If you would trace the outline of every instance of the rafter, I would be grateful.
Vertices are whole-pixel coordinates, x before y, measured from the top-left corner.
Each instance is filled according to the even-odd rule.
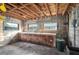
[[[8,16],[14,18],[21,20],[25,20],[22,18],[17,17],[19,16],[15,16],[12,14],[5,14]]]
[[[15,11],[13,12],[9,12],[7,13],[14,14],[14,16],[15,16],[22,17],[20,18],[27,19],[23,17]]]
[[[6,16],[9,16],[17,19],[24,20],[26,18],[21,17],[21,16],[14,13],[9,13],[11,12],[7,13],[6,12]]]
[[[45,10],[46,12],[45,7],[43,3],[41,4],[40,4],[42,11],[45,17],[46,16],[47,16],[45,12]]]
[[[20,4],[23,6],[28,10],[33,13],[33,15],[37,16],[38,18],[39,16],[39,15],[31,9],[25,6],[28,6],[26,5]]]
[[[67,9],[69,5],[68,3],[65,7],[63,12],[62,13],[63,16],[67,10]]]
[[[56,17],[59,13],[58,14],[59,11],[59,5],[60,4],[56,3]]]
[[[40,13],[44,15],[44,13],[39,9],[41,8],[37,8],[39,7],[35,4],[32,5],[40,12]],[[40,16],[41,16],[41,15],[40,14]]]
[[[12,8],[7,4],[6,3],[6,8],[9,10]]]
[[[50,14],[51,17],[52,15],[52,14],[49,7],[47,3],[44,4],[46,8]]]
[[[15,9],[10,10],[13,11],[15,11],[23,15],[27,15],[26,16],[27,18],[31,18],[33,16],[28,17],[30,16],[27,16],[28,15],[24,13],[26,12],[19,12],[22,10],[20,9],[24,7],[22,6],[19,8],[17,8],[17,6],[11,3],[9,5],[13,6]],[[17,10],[16,11],[16,9],[17,9]]]
[[[16,8],[18,7],[11,3],[8,4]]]
[[[8,3],[6,4],[6,8],[7,8],[7,13],[11,13],[7,15],[10,15],[11,14],[11,16],[21,19],[23,18],[23,19],[36,19],[36,18],[40,18],[40,17],[46,17],[46,16],[55,16],[60,14],[60,15],[64,15],[66,12],[68,8],[69,4],[58,4],[58,3],[55,3],[55,4],[51,3],[49,5],[48,3],[37,3],[36,5],[35,3],[30,3],[28,4],[28,3],[25,4],[25,3],[20,3],[20,4],[17,3],[17,4],[15,3],[14,5],[13,3]],[[13,15],[12,15],[13,14]]]
[[[32,18],[36,17],[35,16],[31,14],[26,10],[24,10],[20,8],[18,9],[24,13],[27,13],[25,14],[29,16],[28,17]]]
[[[26,15],[26,18],[30,18],[24,13],[19,10],[17,9],[14,11],[18,13],[22,15],[20,16],[22,16]]]

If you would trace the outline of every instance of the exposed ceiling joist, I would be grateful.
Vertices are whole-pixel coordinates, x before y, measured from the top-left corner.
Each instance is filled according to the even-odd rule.
[[[47,14],[46,12],[47,12],[46,9],[45,5],[43,3],[42,6],[42,10],[46,18]]]
[[[17,16],[15,16],[12,14],[5,14],[8,16],[14,18],[21,20],[23,20],[23,19]]]
[[[64,15],[67,10],[67,9],[69,5],[68,3],[66,6],[65,4],[64,12],[63,10],[62,15]]]
[[[61,4],[55,3],[36,3],[38,4],[32,3],[6,3],[7,12],[5,12],[9,14],[8,15],[12,17],[12,16],[19,19],[25,20],[26,19],[34,19],[44,17],[50,16],[63,15],[65,14],[68,8],[69,5],[70,7],[70,4],[60,3]],[[12,15],[12,14],[13,14],[14,15]]]
[[[23,17],[19,14],[16,13],[18,12],[13,11],[15,12],[7,12],[14,15],[15,16],[22,17],[20,18],[27,19]]]
[[[34,7],[42,14],[43,14],[44,17],[44,14],[43,13],[40,9],[36,4],[33,4]],[[40,16],[41,16],[41,15],[40,14]]]
[[[33,15],[37,16],[38,18],[39,16],[39,15],[31,9],[27,7],[27,5],[20,4],[23,6],[28,10],[33,13]]]
[[[24,10],[20,8],[19,10],[20,10],[25,13],[29,16],[31,17],[29,18],[35,18],[35,16],[30,13],[26,10]]]
[[[21,14],[21,16],[23,16],[24,18],[31,18],[27,16],[28,15],[17,9],[17,10],[14,10],[20,14]],[[25,17],[26,16],[26,17]]]
[[[12,12],[15,11],[23,15],[26,15],[26,16],[23,16],[30,19],[30,17],[32,17],[32,16],[29,17],[29,16],[27,16],[27,14],[25,14],[25,12],[24,13],[19,11],[20,11],[22,11],[21,8],[23,8],[22,6],[20,8],[17,8],[17,6],[15,6],[15,5],[10,3],[10,5],[16,8],[11,10]],[[18,9],[17,11],[16,9]],[[20,10],[20,11],[19,10]]]
[[[34,18],[34,16],[29,13],[28,12],[23,10],[23,9],[20,8],[18,9],[27,15],[24,15],[30,18]]]
[[[20,16],[15,14],[16,13],[6,13],[7,16],[15,18],[21,20],[26,20],[24,18]]]
[[[13,4],[11,2],[9,5],[13,6],[13,7],[17,8],[18,7]]]
[[[52,15],[52,14],[49,8],[49,6],[46,2],[45,5],[45,6],[48,11],[50,14],[51,17]]]
[[[58,15],[59,8],[59,4],[56,3],[56,15]]]

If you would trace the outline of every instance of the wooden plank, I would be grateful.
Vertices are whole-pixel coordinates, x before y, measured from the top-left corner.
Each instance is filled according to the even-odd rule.
[[[16,8],[18,7],[11,3],[8,4],[12,6],[15,8]]]
[[[25,5],[21,4],[23,6],[33,14],[31,15],[35,15],[35,16],[39,17],[39,15],[31,9],[29,8]]]
[[[60,4],[56,3],[56,17],[58,15],[59,9],[59,5]]]
[[[46,3],[44,4],[46,8],[50,14],[51,17],[52,15],[52,14],[50,10],[49,5]]]
[[[67,9],[69,5],[68,3],[64,8],[64,12],[63,10],[62,15],[64,15],[67,10]]]
[[[26,15],[24,11],[24,13],[19,11],[22,11],[19,9],[24,7],[22,6],[19,8],[18,9],[16,5],[15,7],[15,5],[10,3],[9,5],[13,6],[15,8],[13,9],[12,9],[8,12],[13,12],[14,11],[23,15],[30,19],[30,18],[34,16],[29,16],[31,17],[27,16],[27,13]]]
[[[35,4],[32,5],[40,12],[40,13],[44,15],[44,13],[39,9],[41,8],[37,8],[39,7]],[[41,14],[40,16],[42,16]]]
[[[55,4],[52,3],[52,4],[48,4],[48,3],[38,3],[38,4],[35,4],[35,3],[30,3],[29,5],[27,2],[26,4],[21,3],[19,5],[18,4],[8,3],[8,4],[6,4],[6,7],[7,7],[7,12],[9,12],[13,14],[13,13],[19,16],[18,17],[20,17],[22,19],[23,18],[23,19],[35,19],[36,18],[46,17],[46,16],[56,16],[56,15],[61,14],[64,15],[68,8],[69,4],[66,4],[66,5],[65,4],[61,4],[61,3],[59,4],[58,3],[55,3]],[[31,8],[34,8],[34,9]],[[29,6],[31,6],[29,7]],[[55,7],[55,6],[57,6]],[[37,11],[39,11],[37,12]],[[21,6],[20,6],[21,5]],[[65,7],[64,6],[65,6]],[[18,8],[19,7],[19,8]],[[35,9],[35,10],[34,10]],[[16,16],[15,16],[16,17]]]
[[[27,14],[24,13],[17,9],[15,11],[20,14],[21,14],[21,16],[26,16],[27,19],[28,18],[30,17],[27,17]],[[24,17],[24,18],[25,18],[26,17]]]
[[[18,14],[14,11],[15,12],[8,12],[8,14],[14,14],[12,15],[17,16],[24,19],[27,19]],[[6,12],[6,14],[7,14],[7,13]]]
[[[5,17],[6,16],[8,16],[14,18],[21,20],[25,20],[23,18],[18,16],[18,15],[11,13],[6,13]]]
[[[56,9],[57,7],[55,3],[50,3],[49,5],[48,3],[52,16],[56,15]]]
[[[26,11],[21,8],[18,9],[27,15],[26,16],[30,18],[33,18],[36,17],[31,14],[26,10]]]

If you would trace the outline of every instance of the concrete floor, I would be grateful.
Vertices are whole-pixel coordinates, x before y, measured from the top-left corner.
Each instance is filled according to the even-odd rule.
[[[5,47],[0,47],[0,55],[64,55],[66,53],[60,52],[55,48],[50,48],[45,46],[33,44],[31,43],[21,42],[17,42],[9,45],[3,46]]]

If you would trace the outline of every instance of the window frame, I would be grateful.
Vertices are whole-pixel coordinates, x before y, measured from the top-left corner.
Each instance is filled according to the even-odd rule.
[[[53,27],[51,28],[51,26],[46,26],[50,28],[46,28],[45,23],[50,24],[51,23],[51,24],[54,24],[54,22],[44,22],[44,30],[57,30],[57,23],[55,21],[56,25],[54,26],[54,25],[53,25]],[[56,27],[55,26],[56,26]],[[53,28],[54,27],[54,28]]]
[[[3,30],[6,31],[5,26],[5,22],[10,23],[17,24],[17,29],[16,30],[14,29],[11,31],[15,31],[19,30],[19,24],[17,23],[5,21],[3,21]],[[10,30],[11,30],[11,29],[10,28]]]
[[[38,25],[37,23],[30,23],[28,24],[28,31],[31,32],[37,32],[38,31]],[[36,27],[36,30],[34,31],[30,31],[30,26],[29,25],[33,25],[32,24],[36,24],[37,26],[34,26],[35,27]],[[33,26],[32,27],[33,28]]]

